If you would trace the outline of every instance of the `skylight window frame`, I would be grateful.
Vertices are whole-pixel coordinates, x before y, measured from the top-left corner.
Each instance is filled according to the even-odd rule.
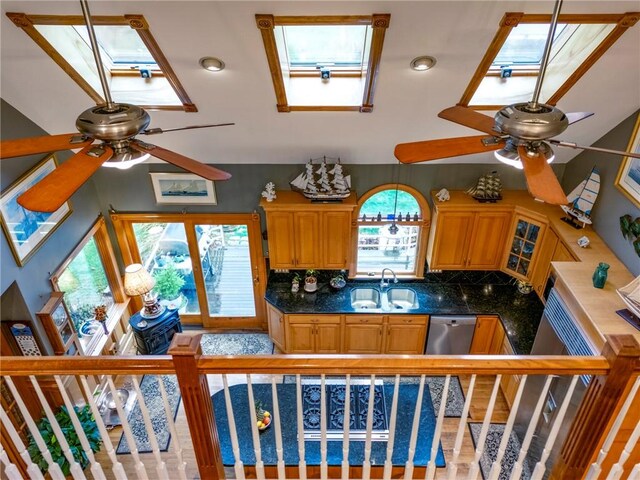
[[[151,33],[149,25],[143,15],[133,14],[127,14],[120,16],[91,16],[95,26],[128,26],[136,31],[154,59],[162,72],[153,70],[154,76],[165,77],[180,101],[182,105],[138,105],[146,109],[175,111],[198,112],[197,107],[191,100],[165,56]],[[92,87],[47,40],[34,26],[39,25],[70,26],[85,25],[84,18],[80,15],[31,15],[23,13],[7,12],[7,16],[16,26],[20,28],[62,68],[97,104],[105,104],[101,94]],[[114,68],[110,73],[114,76],[139,76],[138,70]]]
[[[627,29],[634,26],[640,19],[640,12],[629,12],[620,14],[559,14],[558,23],[565,24],[615,24],[614,28],[585,60],[545,102],[550,105],[555,105],[596,62],[620,37]],[[526,14],[522,12],[506,12],[500,22],[498,30],[470,81],[458,104],[476,110],[498,110],[505,105],[469,105],[485,76],[499,76],[499,68],[492,68],[493,62],[512,30],[521,23],[534,23],[549,24],[551,20],[551,14]],[[512,76],[537,76],[539,69],[515,69]]]
[[[373,101],[385,34],[390,22],[390,14],[319,16],[276,16],[269,14],[255,14],[256,24],[261,33],[275,91],[278,112],[307,111],[356,111],[367,113],[373,111]],[[323,105],[289,105],[286,92],[280,57],[274,32],[276,27],[283,26],[303,26],[305,25],[365,25],[371,27],[371,46],[369,52],[366,69],[362,66],[366,73],[361,73],[359,69],[332,70],[332,76],[341,77],[361,77],[365,74],[365,85],[361,105],[346,106],[340,105],[333,106]],[[320,76],[318,70],[310,68],[308,70],[294,69],[290,74],[291,78]]]

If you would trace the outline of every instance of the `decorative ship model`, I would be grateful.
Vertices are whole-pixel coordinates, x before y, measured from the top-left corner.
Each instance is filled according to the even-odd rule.
[[[304,196],[313,200],[324,201],[339,201],[350,196],[351,180],[350,175],[346,175],[338,157],[335,164],[327,163],[327,158],[325,155],[316,170],[311,158],[305,167],[306,170],[289,183],[293,188],[302,192]]]
[[[501,181],[496,171],[481,176],[478,180],[477,184],[466,191],[466,193],[470,195],[475,199],[482,203],[489,202],[494,203],[502,198],[501,194],[502,186]]]
[[[568,223],[577,229],[592,223],[590,216],[592,208],[596,201],[600,186],[600,176],[598,170],[594,167],[587,178],[580,183],[566,198],[570,201],[569,205],[562,205],[561,208],[569,215],[566,217],[562,217],[562,220]]]

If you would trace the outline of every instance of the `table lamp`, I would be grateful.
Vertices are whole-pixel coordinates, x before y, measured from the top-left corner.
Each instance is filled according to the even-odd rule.
[[[133,264],[125,267],[124,286],[124,291],[129,296],[142,296],[144,306],[140,313],[143,318],[154,318],[160,315],[165,308],[159,304],[157,300],[157,294],[151,292],[155,285],[155,280],[141,264]]]

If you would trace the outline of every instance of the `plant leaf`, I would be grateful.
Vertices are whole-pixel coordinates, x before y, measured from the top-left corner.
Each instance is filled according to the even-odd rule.
[[[632,219],[631,215],[627,214],[620,217],[620,227],[622,234],[625,239],[628,239],[628,237],[630,233],[630,224],[631,226]]]
[[[640,257],[640,237],[633,242],[633,244],[634,248],[637,255]]]
[[[630,226],[630,230],[631,234],[635,236],[636,238],[640,237],[640,217],[638,217],[632,222]]]

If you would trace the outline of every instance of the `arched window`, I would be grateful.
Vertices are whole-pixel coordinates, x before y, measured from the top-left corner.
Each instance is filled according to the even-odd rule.
[[[424,270],[424,260],[430,220],[430,212],[427,202],[417,190],[405,185],[390,184],[374,188],[361,197],[358,208],[355,235],[357,242],[352,270],[356,275],[379,276],[384,268],[391,268],[396,274],[414,277],[422,277]]]

